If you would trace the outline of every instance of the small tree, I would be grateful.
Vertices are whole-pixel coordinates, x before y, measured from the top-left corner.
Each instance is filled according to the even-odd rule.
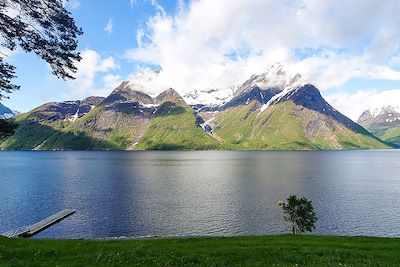
[[[307,232],[311,232],[315,228],[315,224],[317,220],[312,203],[312,202],[303,197],[298,199],[296,195],[290,195],[287,200],[287,204],[282,202],[281,203],[284,213],[284,220],[291,223],[292,227],[292,233],[294,234]]]

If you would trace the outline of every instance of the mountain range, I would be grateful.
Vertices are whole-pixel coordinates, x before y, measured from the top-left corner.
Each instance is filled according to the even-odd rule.
[[[389,106],[383,106],[378,108],[372,109],[367,110],[362,113],[357,122],[379,138],[387,142],[395,144],[400,146],[400,106]]]
[[[242,85],[229,89],[226,96],[218,95],[220,104],[208,105],[195,100],[217,92],[216,90],[196,91],[182,96],[171,87],[155,97],[144,92],[143,84],[136,81],[125,81],[120,85],[107,97],[90,97],[80,101],[70,101],[45,104],[29,112],[19,115],[15,119],[19,126],[15,134],[0,145],[2,149],[77,150],[142,150],[165,149],[211,149],[246,150],[302,150],[325,149],[357,149],[388,148],[392,145],[382,141],[371,133],[336,110],[325,101],[316,87],[304,81],[301,75],[288,73],[283,65],[272,65],[265,73],[252,76]]]

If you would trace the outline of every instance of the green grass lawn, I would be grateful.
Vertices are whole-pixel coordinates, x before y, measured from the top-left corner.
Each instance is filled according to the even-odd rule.
[[[161,239],[133,240],[33,240],[0,238],[0,266],[144,266],[400,266],[400,239],[358,237],[298,236],[284,235],[278,236],[243,237]]]

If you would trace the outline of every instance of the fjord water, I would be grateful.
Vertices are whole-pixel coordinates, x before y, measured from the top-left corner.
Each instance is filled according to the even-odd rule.
[[[380,151],[318,151],[296,152],[237,152],[215,151],[175,152],[0,152],[0,233],[22,226],[32,224],[65,208],[77,209],[76,214],[40,233],[37,238],[81,238],[161,236],[254,235],[285,233],[289,230],[277,202],[291,194],[305,196],[313,201],[319,221],[315,232],[319,234],[350,235],[400,236],[400,150]]]

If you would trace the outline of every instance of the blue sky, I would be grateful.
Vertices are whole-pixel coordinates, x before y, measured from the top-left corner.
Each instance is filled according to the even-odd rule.
[[[400,7],[399,1],[387,1],[383,6],[379,0],[331,1],[290,0],[286,1],[258,0],[239,0],[235,1],[219,0],[178,1],[172,0],[73,0],[66,5],[80,27],[84,29],[84,35],[79,38],[79,49],[85,59],[77,65],[79,69],[76,81],[60,81],[53,76],[45,63],[34,55],[16,51],[8,60],[17,67],[17,84],[21,85],[21,90],[13,93],[3,103],[14,110],[27,111],[46,102],[79,99],[92,95],[106,95],[120,82],[135,73],[156,67],[163,70],[162,81],[182,93],[195,89],[211,87],[221,88],[243,82],[254,73],[261,72],[274,62],[281,62],[300,73],[319,87],[325,97],[338,109],[354,119],[362,110],[378,104],[400,104],[400,20],[396,12]]]
[[[138,64],[124,59],[124,50],[137,47],[136,38],[136,32],[138,28],[145,27],[148,17],[154,15],[157,11],[150,1],[136,1],[131,5],[130,0],[118,0],[114,1],[104,0],[82,0],[80,1],[71,1],[67,6],[75,20],[77,25],[83,28],[84,33],[79,39],[79,46],[78,50],[92,50],[97,52],[102,58],[113,57],[117,65],[115,68],[103,73],[97,73],[94,82],[94,87],[99,88],[105,85],[102,79],[107,74],[114,74],[123,77],[128,77],[128,75],[135,72]],[[41,60],[34,54],[27,54],[18,51],[11,56],[9,61],[17,67],[17,72],[18,78],[14,81],[21,86],[21,90],[13,93],[9,95],[10,99],[3,100],[4,103],[11,108],[20,111],[27,111],[46,102],[79,99],[79,95],[73,95],[69,96],[70,87],[70,83],[53,77],[45,62]],[[173,1],[160,1],[164,9],[169,12],[173,12],[177,4]],[[109,33],[104,30],[110,18],[112,21],[112,31]]]

